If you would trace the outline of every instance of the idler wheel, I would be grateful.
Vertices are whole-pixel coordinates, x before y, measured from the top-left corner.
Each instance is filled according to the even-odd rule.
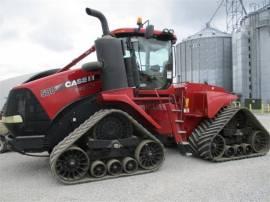
[[[164,159],[164,150],[162,146],[158,143],[152,140],[143,140],[137,147],[135,151],[135,157],[139,164],[141,168],[149,170],[158,168],[162,163]]]
[[[56,161],[55,172],[59,178],[60,178],[66,181],[71,181],[78,180],[85,176],[89,168],[89,158],[85,151],[78,147],[75,147],[75,146],[68,149],[60,155]]]
[[[120,114],[114,113],[105,117],[100,121],[97,124],[94,128],[93,135],[94,133],[94,138],[99,139],[108,140],[121,139],[130,137],[133,133],[133,127],[130,121],[124,116]]]
[[[226,157],[231,157],[235,155],[235,153],[234,148],[230,146],[226,146],[224,154]]]
[[[108,161],[107,164],[107,169],[109,174],[112,175],[116,176],[121,174],[122,170],[122,166],[119,160],[116,159],[112,159]]]
[[[132,173],[136,171],[138,169],[138,165],[137,161],[133,158],[129,157],[125,157],[122,162],[122,164],[124,172],[128,173]]]
[[[101,161],[99,160],[97,160],[93,162],[90,169],[90,174],[94,177],[99,178],[105,176],[107,171],[105,163],[104,163]]]
[[[265,152],[269,150],[269,135],[266,133],[262,131],[254,131],[250,137],[250,143],[254,151],[258,153],[263,152]]]
[[[226,147],[225,139],[220,135],[216,135],[216,136],[212,138],[210,145],[210,153],[213,159],[216,159],[222,157],[225,151],[225,145]]]

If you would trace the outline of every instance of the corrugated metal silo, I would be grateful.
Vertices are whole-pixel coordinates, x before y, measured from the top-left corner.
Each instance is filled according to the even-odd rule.
[[[178,82],[186,82],[184,81],[193,82],[206,83],[221,86],[230,91],[232,90],[232,46],[231,35],[220,31],[211,27],[208,24],[205,29],[191,36],[184,40],[176,46],[176,71],[178,78]]]
[[[242,21],[240,30],[233,34],[233,65],[233,75],[233,88],[235,92],[242,95],[242,100],[249,98],[260,99],[267,103],[270,103],[270,5],[269,5],[255,12],[248,14]]]

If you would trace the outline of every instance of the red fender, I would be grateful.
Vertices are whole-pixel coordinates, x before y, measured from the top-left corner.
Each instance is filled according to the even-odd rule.
[[[208,91],[206,92],[205,93],[206,97],[206,101],[207,105],[206,104],[207,110],[207,114],[206,114],[208,118],[213,118],[217,114],[220,109],[231,104],[233,101],[237,100],[237,96],[229,93],[223,92]]]

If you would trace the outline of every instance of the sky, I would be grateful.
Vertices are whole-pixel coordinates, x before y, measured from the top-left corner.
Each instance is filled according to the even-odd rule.
[[[85,8],[88,7],[99,10],[104,13],[108,20],[110,30],[123,27],[136,27],[136,20],[139,15],[144,20],[149,19],[156,29],[160,29],[169,28],[174,29],[179,42],[183,39],[203,29],[221,0],[56,0],[0,0],[0,80],[25,74],[56,68],[61,68],[94,44],[94,40],[101,36],[101,27],[98,20],[85,14]],[[226,32],[226,22],[225,7],[223,5],[212,22],[212,26]],[[96,60],[95,54],[82,61],[82,63]],[[252,0],[246,0],[249,6]]]

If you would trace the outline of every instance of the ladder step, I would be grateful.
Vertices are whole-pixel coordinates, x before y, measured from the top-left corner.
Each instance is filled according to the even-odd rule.
[[[187,156],[191,156],[193,151],[189,143],[189,142],[184,141],[178,144],[179,151],[183,154]]]
[[[188,132],[184,131],[180,131],[182,130],[178,131],[179,134],[184,134]]]
[[[182,110],[178,109],[172,109],[172,112],[182,112]]]
[[[176,123],[184,123],[184,121],[182,120],[175,120]]]

